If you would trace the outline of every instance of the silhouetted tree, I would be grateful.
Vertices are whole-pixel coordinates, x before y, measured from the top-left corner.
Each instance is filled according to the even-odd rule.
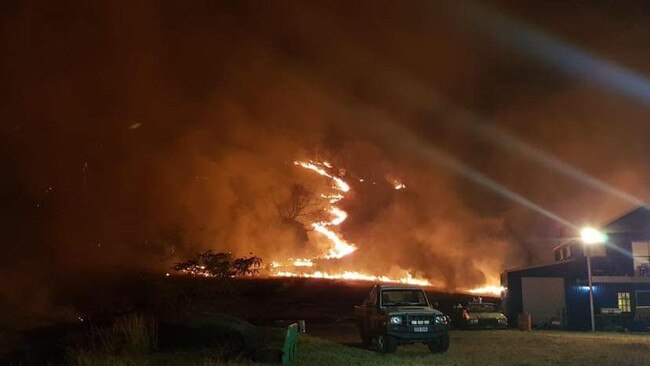
[[[262,259],[253,255],[249,257],[238,258],[233,260],[231,253],[219,252],[215,253],[209,250],[199,254],[195,257],[176,264],[172,267],[174,270],[194,275],[222,278],[229,278],[241,276],[254,275],[258,273],[262,262]]]
[[[276,205],[279,216],[286,222],[302,222],[305,220],[313,220],[317,216],[319,211],[317,208],[319,206],[320,200],[315,196],[313,192],[301,184],[295,183],[291,185],[290,194],[286,201],[279,203]]]

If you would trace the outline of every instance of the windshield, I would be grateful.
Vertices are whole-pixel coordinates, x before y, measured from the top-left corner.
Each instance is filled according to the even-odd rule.
[[[424,292],[420,290],[406,290],[396,289],[394,290],[383,290],[381,294],[382,298],[382,306],[403,306],[407,305],[416,306],[428,306],[428,304]]]
[[[496,310],[494,304],[484,303],[480,304],[472,304],[468,305],[468,311],[472,313],[489,312],[495,312]]]

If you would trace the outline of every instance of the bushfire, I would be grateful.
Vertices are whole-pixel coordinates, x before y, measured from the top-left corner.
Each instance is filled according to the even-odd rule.
[[[330,180],[332,184],[330,192],[322,192],[319,196],[325,200],[329,206],[325,208],[328,219],[314,222],[309,224],[315,233],[321,236],[328,245],[320,254],[311,258],[288,258],[282,259],[274,258],[267,267],[269,275],[275,277],[293,277],[364,281],[411,284],[420,286],[443,287],[445,284],[413,276],[409,271],[401,269],[391,271],[391,275],[366,273],[353,268],[342,269],[334,272],[326,271],[318,267],[327,262],[336,261],[357,251],[358,247],[344,239],[342,235],[336,230],[348,217],[348,213],[337,205],[351,191],[351,187],[340,175],[336,173],[332,164],[326,161],[294,161],[296,166],[312,171]],[[458,289],[459,291],[478,294],[500,295],[504,288],[492,285],[486,285],[475,289]],[[210,272],[203,266],[198,264],[181,270],[185,273],[197,276],[215,276]],[[402,182],[395,179],[388,179],[388,183],[396,190],[403,190],[407,186]],[[260,260],[256,257],[238,259],[241,261],[252,260]],[[363,178],[358,180],[363,183]],[[212,252],[208,251],[204,255]],[[256,262],[258,267],[260,262]]]
[[[329,179],[332,183],[332,192],[322,193],[320,197],[327,199],[330,206],[327,210],[331,217],[330,221],[319,221],[311,224],[314,230],[330,242],[330,247],[320,257],[295,259],[290,258],[279,263],[274,261],[269,268],[271,275],[278,277],[297,277],[367,281],[393,283],[401,283],[425,286],[437,286],[426,279],[417,278],[405,270],[403,275],[398,277],[392,277],[361,272],[354,269],[345,270],[332,273],[318,270],[317,266],[318,262],[342,258],[358,250],[354,244],[347,241],[336,231],[336,227],[342,224],[348,218],[348,213],[336,205],[347,196],[344,196],[351,191],[351,187],[342,177],[335,173],[333,165],[326,161],[321,162],[315,161],[294,161],[295,165],[314,172]],[[468,291],[472,293],[500,294],[502,289],[497,286],[486,286]],[[407,187],[403,182],[393,179],[389,181],[395,190],[401,190]],[[363,183],[363,178],[358,180]]]

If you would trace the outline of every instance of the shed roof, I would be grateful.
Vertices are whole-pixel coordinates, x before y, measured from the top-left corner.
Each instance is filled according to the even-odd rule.
[[[650,208],[646,205],[642,205],[624,213],[603,226],[603,230],[610,233],[619,232],[630,232],[645,231],[650,229]]]

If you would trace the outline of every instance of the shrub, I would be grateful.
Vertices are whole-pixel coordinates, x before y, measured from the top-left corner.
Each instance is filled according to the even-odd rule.
[[[215,253],[209,250],[199,254],[194,258],[175,264],[171,269],[184,273],[197,276],[214,277],[221,279],[225,279],[244,276],[250,276],[258,274],[263,259],[252,255],[248,257],[233,259],[232,254],[223,252]]]
[[[129,353],[145,353],[155,349],[157,338],[157,327],[154,320],[140,315],[133,314],[117,319],[111,330],[111,334],[110,338],[117,342],[122,351]]]
[[[103,329],[94,329],[87,341],[68,351],[68,363],[75,366],[134,366],[149,365],[146,355],[156,347],[157,339],[157,325],[152,319],[139,315],[132,314],[117,319],[111,328]]]

